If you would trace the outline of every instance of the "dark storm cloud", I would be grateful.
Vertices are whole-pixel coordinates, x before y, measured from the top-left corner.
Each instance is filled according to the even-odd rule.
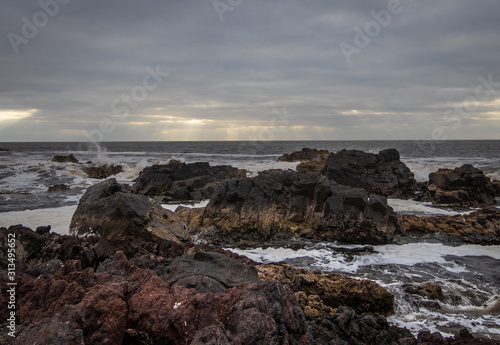
[[[41,8],[39,3],[9,0],[3,7],[0,19],[0,140],[82,140],[86,131],[98,130],[103,118],[111,121],[114,129],[103,135],[103,140],[244,139],[272,126],[282,126],[275,133],[275,139],[384,139],[431,138],[436,127],[452,138],[498,138],[500,84],[457,127],[452,119],[443,117],[444,111],[460,105],[466,97],[474,95],[480,76],[500,81],[499,53],[500,11],[497,1],[479,1],[472,4],[463,0],[423,1],[401,0],[397,11],[363,49],[355,46],[356,26],[362,31],[374,21],[373,12],[387,11],[391,1],[261,0],[233,1],[232,11],[224,11],[222,22],[212,1],[98,1],[66,0],[48,8],[57,12],[29,40],[23,36],[23,16],[32,23]],[[121,97],[142,86],[148,67],[171,73],[143,96],[144,100],[127,104]],[[294,117],[285,124],[273,122],[273,113],[284,108]],[[350,64],[340,47],[343,42],[359,50],[350,55]],[[13,37],[23,37],[24,42],[12,44]],[[54,4],[56,0],[41,0],[46,4]]]

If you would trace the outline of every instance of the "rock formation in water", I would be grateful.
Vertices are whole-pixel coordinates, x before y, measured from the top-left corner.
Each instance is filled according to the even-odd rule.
[[[108,165],[103,165],[91,166],[83,167],[82,170],[86,173],[88,177],[96,179],[105,179],[111,176],[116,175],[122,172],[123,172],[123,167],[121,165],[107,164]]]
[[[384,197],[373,194],[369,197],[367,192],[363,189],[339,185],[323,176],[301,174],[291,171],[262,172],[254,178],[239,178],[223,181],[204,210],[192,210],[182,209],[177,212],[185,221],[195,239],[219,244],[244,242],[255,243],[297,237],[330,241],[373,244],[391,242],[396,230],[395,216]]]
[[[73,154],[68,154],[70,155],[56,155],[52,158],[52,162],[65,163],[75,163],[79,164],[79,161],[75,158]]]
[[[303,148],[301,151],[297,151],[289,154],[284,154],[277,159],[278,162],[282,161],[285,162],[296,162],[315,161],[324,162],[329,154],[329,150],[320,150],[307,148]]]
[[[169,164],[163,165],[156,165],[148,167],[143,170],[135,181],[133,188],[133,192],[150,196],[162,196],[164,200],[176,200],[180,201],[189,200],[200,200],[209,199],[213,194],[215,190],[222,180],[237,177],[246,176],[246,171],[225,165],[223,166],[211,166],[207,163],[202,162],[189,164],[177,161],[173,161]]]
[[[452,206],[473,207],[495,204],[496,188],[487,176],[485,176],[482,170],[475,168],[471,165],[464,165],[454,169],[440,169],[436,172],[429,174],[429,183],[427,187],[427,196],[429,200],[436,204],[447,204]]]
[[[326,161],[323,174],[332,180],[340,184],[358,188],[362,188],[371,193],[387,196],[399,197],[412,195],[414,191],[416,184],[413,173],[409,169],[400,159],[399,152],[394,149],[387,149],[376,154],[353,150],[343,150],[336,153],[331,153]]]

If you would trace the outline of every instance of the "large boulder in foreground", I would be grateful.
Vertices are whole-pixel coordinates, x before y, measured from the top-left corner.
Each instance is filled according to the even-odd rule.
[[[154,236],[178,243],[185,243],[190,241],[186,227],[173,212],[164,209],[158,205],[153,205],[146,196],[133,194],[124,190],[120,184],[114,179],[109,179],[89,187],[81,199],[70,223],[70,232],[78,236],[87,235],[96,235],[107,238],[114,237],[132,236],[146,239],[150,239]]]
[[[218,293],[204,292],[169,282],[150,269],[141,269],[131,263],[122,252],[116,252],[112,257],[102,262],[96,270],[89,268],[83,269],[79,260],[68,261],[51,277],[24,275],[19,283],[17,294],[17,321],[16,338],[10,338],[5,331],[0,336],[0,343],[20,345],[36,343],[41,345],[58,344],[162,344],[185,345],[220,344],[231,345],[275,344],[304,345],[310,344],[307,334],[307,325],[303,311],[290,288],[277,282],[265,282],[243,283]],[[5,279],[3,281],[0,302],[6,303],[8,298]],[[6,330],[7,309],[0,311],[2,327]]]
[[[467,164],[454,169],[440,169],[436,172],[429,174],[429,184],[427,188],[427,196],[434,204],[447,204],[455,206],[481,206],[495,204],[496,187],[484,173],[479,169]]]
[[[188,222],[195,239],[219,244],[234,243],[260,243],[273,240],[288,239],[295,237],[352,243],[386,243],[392,240],[395,230],[395,219],[392,210],[388,205],[385,197],[373,195],[369,198],[365,190],[338,185],[325,177],[311,174],[307,175],[292,171],[270,171],[261,173],[254,178],[238,178],[224,181],[204,210],[193,210],[182,209],[176,212]]]
[[[399,151],[392,149],[383,150],[376,154],[355,150],[344,150],[335,153],[331,153],[326,161],[323,174],[335,182],[353,187],[366,189],[370,194],[372,193],[387,196],[392,196],[397,197],[408,196],[413,193],[416,183],[413,173],[409,169],[400,159]]]
[[[225,165],[221,166],[210,166],[209,163],[201,162],[187,164],[182,162],[173,161],[169,164],[146,167],[135,181],[133,188],[133,192],[150,196],[163,196],[165,200],[202,200],[210,198],[221,181],[227,179],[237,177],[246,176],[246,171]]]

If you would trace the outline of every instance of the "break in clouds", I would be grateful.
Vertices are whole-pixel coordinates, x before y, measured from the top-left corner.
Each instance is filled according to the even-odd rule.
[[[41,0],[29,2],[9,1],[3,5],[0,17],[0,141],[131,140],[364,139],[497,139],[500,128],[500,40],[500,8],[495,0],[470,3],[463,0],[428,1],[404,0],[350,2],[318,0],[264,0],[142,1],[119,1]]]

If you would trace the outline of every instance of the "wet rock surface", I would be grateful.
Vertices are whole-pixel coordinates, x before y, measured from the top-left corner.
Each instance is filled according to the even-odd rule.
[[[409,196],[413,194],[415,188],[416,182],[413,174],[405,164],[400,161],[399,151],[393,149],[382,150],[377,154],[354,150],[343,150],[336,153],[331,153],[326,161],[323,174],[335,182],[353,187],[366,189],[368,192],[381,195],[398,197]]]
[[[281,265],[270,264],[256,266],[261,280],[275,280],[288,285],[294,290],[299,301],[308,317],[321,317],[327,314],[334,313],[337,308],[341,306],[346,306],[358,314],[367,313],[386,315],[390,315],[394,312],[393,305],[394,297],[378,284],[367,280],[358,280],[349,278],[335,274],[325,274],[318,272],[295,268],[287,265]]]
[[[270,171],[260,173],[256,178],[237,178],[222,182],[207,207],[202,211],[181,209],[176,213],[187,223],[193,237],[200,241],[219,244],[244,242],[255,243],[298,237],[342,242],[371,244],[378,243],[386,243],[392,240],[396,229],[394,214],[388,205],[385,197],[373,195],[369,198],[365,190],[338,185],[324,176],[300,174],[292,171]]]
[[[84,167],[81,169],[86,173],[88,177],[96,179],[105,179],[109,177],[120,173],[123,172],[123,167],[120,165],[109,164],[111,165],[90,166]]]
[[[405,236],[420,236],[430,234],[437,234],[442,233],[454,238],[459,242],[486,245],[496,245],[500,244],[500,209],[492,206],[466,215],[421,217],[413,215],[398,215],[398,232]]]
[[[189,164],[176,161],[172,161],[170,164],[162,165],[155,165],[144,169],[136,180],[132,190],[136,193],[152,196],[162,196],[166,201],[177,200],[202,200],[210,198],[221,181],[231,178],[245,176],[247,172],[230,166],[211,166],[207,163],[202,162]]]

